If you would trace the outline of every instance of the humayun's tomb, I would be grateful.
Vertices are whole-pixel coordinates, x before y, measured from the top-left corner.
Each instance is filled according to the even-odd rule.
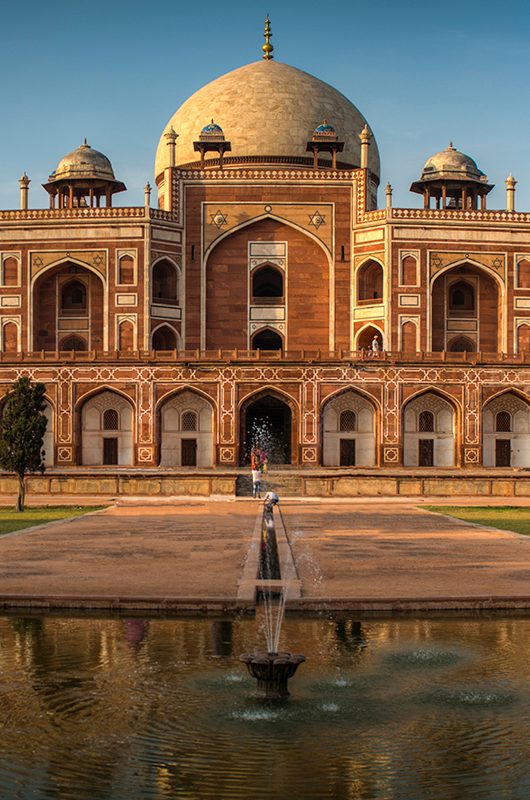
[[[472,158],[450,145],[428,159],[410,190],[423,196],[423,208],[393,208],[391,186],[383,188],[384,202],[377,204],[380,165],[376,140],[365,118],[344,95],[319,79],[272,58],[268,24],[263,58],[215,79],[191,96],[174,114],[162,131],[155,162],[156,189],[146,185],[144,206],[114,206],[113,197],[127,188],[116,177],[109,159],[86,142],[60,160],[44,185],[50,208],[30,209],[29,177],[20,178],[20,209],[0,211],[0,371],[3,394],[19,375],[46,383],[48,428],[45,448],[50,477],[38,480],[114,491],[111,475],[137,475],[130,492],[165,475],[165,492],[178,492],[183,475],[208,475],[208,492],[227,492],[237,468],[247,464],[251,439],[265,430],[271,463],[290,465],[314,480],[313,493],[347,490],[361,473],[383,483],[393,473],[419,493],[419,481],[449,469],[454,487],[468,476],[520,474],[530,467],[530,213],[515,212],[515,179],[506,179],[506,209],[490,210],[487,201],[492,185]]]

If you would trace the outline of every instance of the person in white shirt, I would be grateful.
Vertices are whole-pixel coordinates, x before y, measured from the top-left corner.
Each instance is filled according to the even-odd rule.
[[[261,498],[261,469],[252,469],[251,475],[252,473],[253,494],[253,498]]]

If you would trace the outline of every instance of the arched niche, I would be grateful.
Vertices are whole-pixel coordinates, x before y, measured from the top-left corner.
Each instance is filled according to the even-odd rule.
[[[530,467],[530,407],[527,401],[514,392],[506,392],[494,398],[484,405],[482,422],[483,436],[483,465],[487,467],[511,467],[526,468]]]
[[[360,266],[357,272],[357,301],[364,303],[383,303],[383,287],[384,273],[383,268],[380,263],[370,258]]]
[[[263,299],[281,299],[284,295],[284,276],[282,270],[270,265],[264,265],[254,270],[252,274],[252,295],[258,302]]]
[[[417,352],[417,324],[409,319],[401,324],[401,350],[404,352]]]
[[[429,391],[421,394],[405,404],[403,411],[403,460],[404,466],[421,467],[450,467],[455,465],[455,411],[453,405],[437,393]]]
[[[166,324],[157,328],[152,335],[152,349],[156,351],[171,351],[179,349],[179,343],[175,329]]]
[[[104,346],[104,323],[106,304],[103,280],[99,274],[79,264],[66,261],[58,265],[46,270],[36,278],[32,287],[33,309],[33,349],[52,351],[65,348],[62,343],[68,329],[68,335],[76,335],[86,343],[84,349],[102,350]]]
[[[163,401],[159,410],[160,448],[160,466],[165,467],[209,467],[214,465],[214,417],[212,404],[203,396],[191,390],[183,390]]]
[[[53,466],[55,462],[55,437],[54,414],[53,407],[49,401],[45,400],[44,416],[46,417],[47,423],[45,434],[43,440],[44,462],[47,467]]]
[[[251,349],[255,350],[274,351],[278,351],[283,349],[283,338],[278,332],[270,328],[266,328],[253,335],[251,343]]]
[[[516,344],[518,353],[530,352],[530,324],[523,323],[517,326],[517,335]]]
[[[297,424],[297,412],[296,405],[292,399],[283,394],[272,389],[267,389],[258,392],[245,399],[240,408],[240,458],[241,464],[250,464],[250,454],[253,447],[257,446],[261,450],[266,452],[269,464],[284,464],[297,463],[298,459]]]
[[[167,305],[178,305],[179,275],[178,267],[167,259],[161,259],[154,264],[152,270],[152,302]]]
[[[118,284],[123,285],[134,285],[135,281],[134,276],[134,259],[128,255],[124,255],[119,258],[118,267]]]
[[[131,320],[122,320],[118,326],[118,349],[123,352],[133,351],[135,342],[135,326]]]
[[[129,466],[134,463],[133,450],[133,406],[124,396],[109,390],[104,390],[92,396],[85,401],[81,409],[81,460],[83,465],[96,466]],[[108,428],[110,416],[108,412],[112,412],[112,419],[117,420],[117,427],[113,429]]]
[[[326,401],[322,410],[322,458],[324,466],[341,466],[345,467],[362,466],[375,466],[376,460],[375,408],[372,402],[354,390],[346,390]]]
[[[3,324],[2,329],[2,333],[3,353],[14,353],[18,352],[19,329],[18,324],[12,321],[8,321]]]
[[[476,347],[474,342],[468,336],[459,335],[449,339],[447,345],[447,350],[450,352],[475,352]]]
[[[88,349],[86,340],[81,336],[74,334],[66,336],[60,340],[59,349],[63,351],[85,351]]]
[[[411,255],[407,255],[402,258],[401,265],[401,276],[400,285],[407,286],[414,286],[418,285],[417,267],[418,265],[417,259]]]
[[[382,331],[377,327],[373,325],[367,325],[358,332],[356,339],[356,350],[366,350],[371,351],[375,350],[379,351],[384,349],[384,340]]]
[[[487,269],[467,262],[440,273],[433,282],[431,292],[431,333],[432,351],[437,352],[451,350],[453,340],[466,341],[466,351],[502,352],[502,324],[501,293],[498,281]]]

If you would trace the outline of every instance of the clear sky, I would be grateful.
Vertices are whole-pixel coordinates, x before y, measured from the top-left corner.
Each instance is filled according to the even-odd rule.
[[[86,139],[110,158],[117,177],[128,185],[128,192],[116,197],[119,204],[142,205],[145,180],[152,182],[157,141],[169,117],[190,94],[219,75],[260,58],[265,13],[271,14],[275,58],[312,73],[342,91],[365,115],[378,141],[382,164],[382,187],[389,180],[394,188],[394,206],[419,206],[422,198],[407,192],[411,181],[418,178],[425,160],[452,141],[456,147],[474,158],[496,187],[489,198],[489,208],[505,208],[505,179],[510,170],[518,181],[516,209],[530,211],[530,107],[528,90],[530,55],[530,3],[513,1],[463,0],[459,3],[435,3],[428,0],[320,1],[212,2],[113,0],[28,0],[24,3],[3,2],[0,36],[1,113],[0,208],[19,207],[18,179],[25,170],[31,179],[30,207],[46,207],[48,198],[41,186],[62,156]],[[380,189],[379,205],[384,205],[384,191]]]

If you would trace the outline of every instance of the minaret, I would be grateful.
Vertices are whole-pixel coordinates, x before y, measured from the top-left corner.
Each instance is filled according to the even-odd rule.
[[[25,171],[19,180],[20,190],[20,210],[28,210],[28,202],[29,188],[30,180]]]
[[[270,60],[274,58],[272,54],[274,47],[270,44],[270,40],[272,36],[269,16],[267,15],[265,23],[264,35],[265,39],[265,43],[262,47],[263,53],[264,53],[262,57],[265,60]]]
[[[363,170],[368,168],[368,158],[369,148],[371,141],[372,135],[366,123],[364,127],[359,136],[361,143],[361,162],[360,166]]]
[[[505,182],[506,187],[507,205],[507,211],[511,212],[515,211],[515,187],[517,183],[511,172]]]
[[[392,206],[392,187],[390,183],[388,182],[386,186],[385,192],[386,196],[386,206],[389,210]]]
[[[144,189],[144,205],[147,210],[150,206],[151,186],[149,182],[147,182]]]
[[[172,126],[165,135],[165,137],[169,151],[169,167],[175,167],[176,163],[176,142],[178,135],[174,130]]]

